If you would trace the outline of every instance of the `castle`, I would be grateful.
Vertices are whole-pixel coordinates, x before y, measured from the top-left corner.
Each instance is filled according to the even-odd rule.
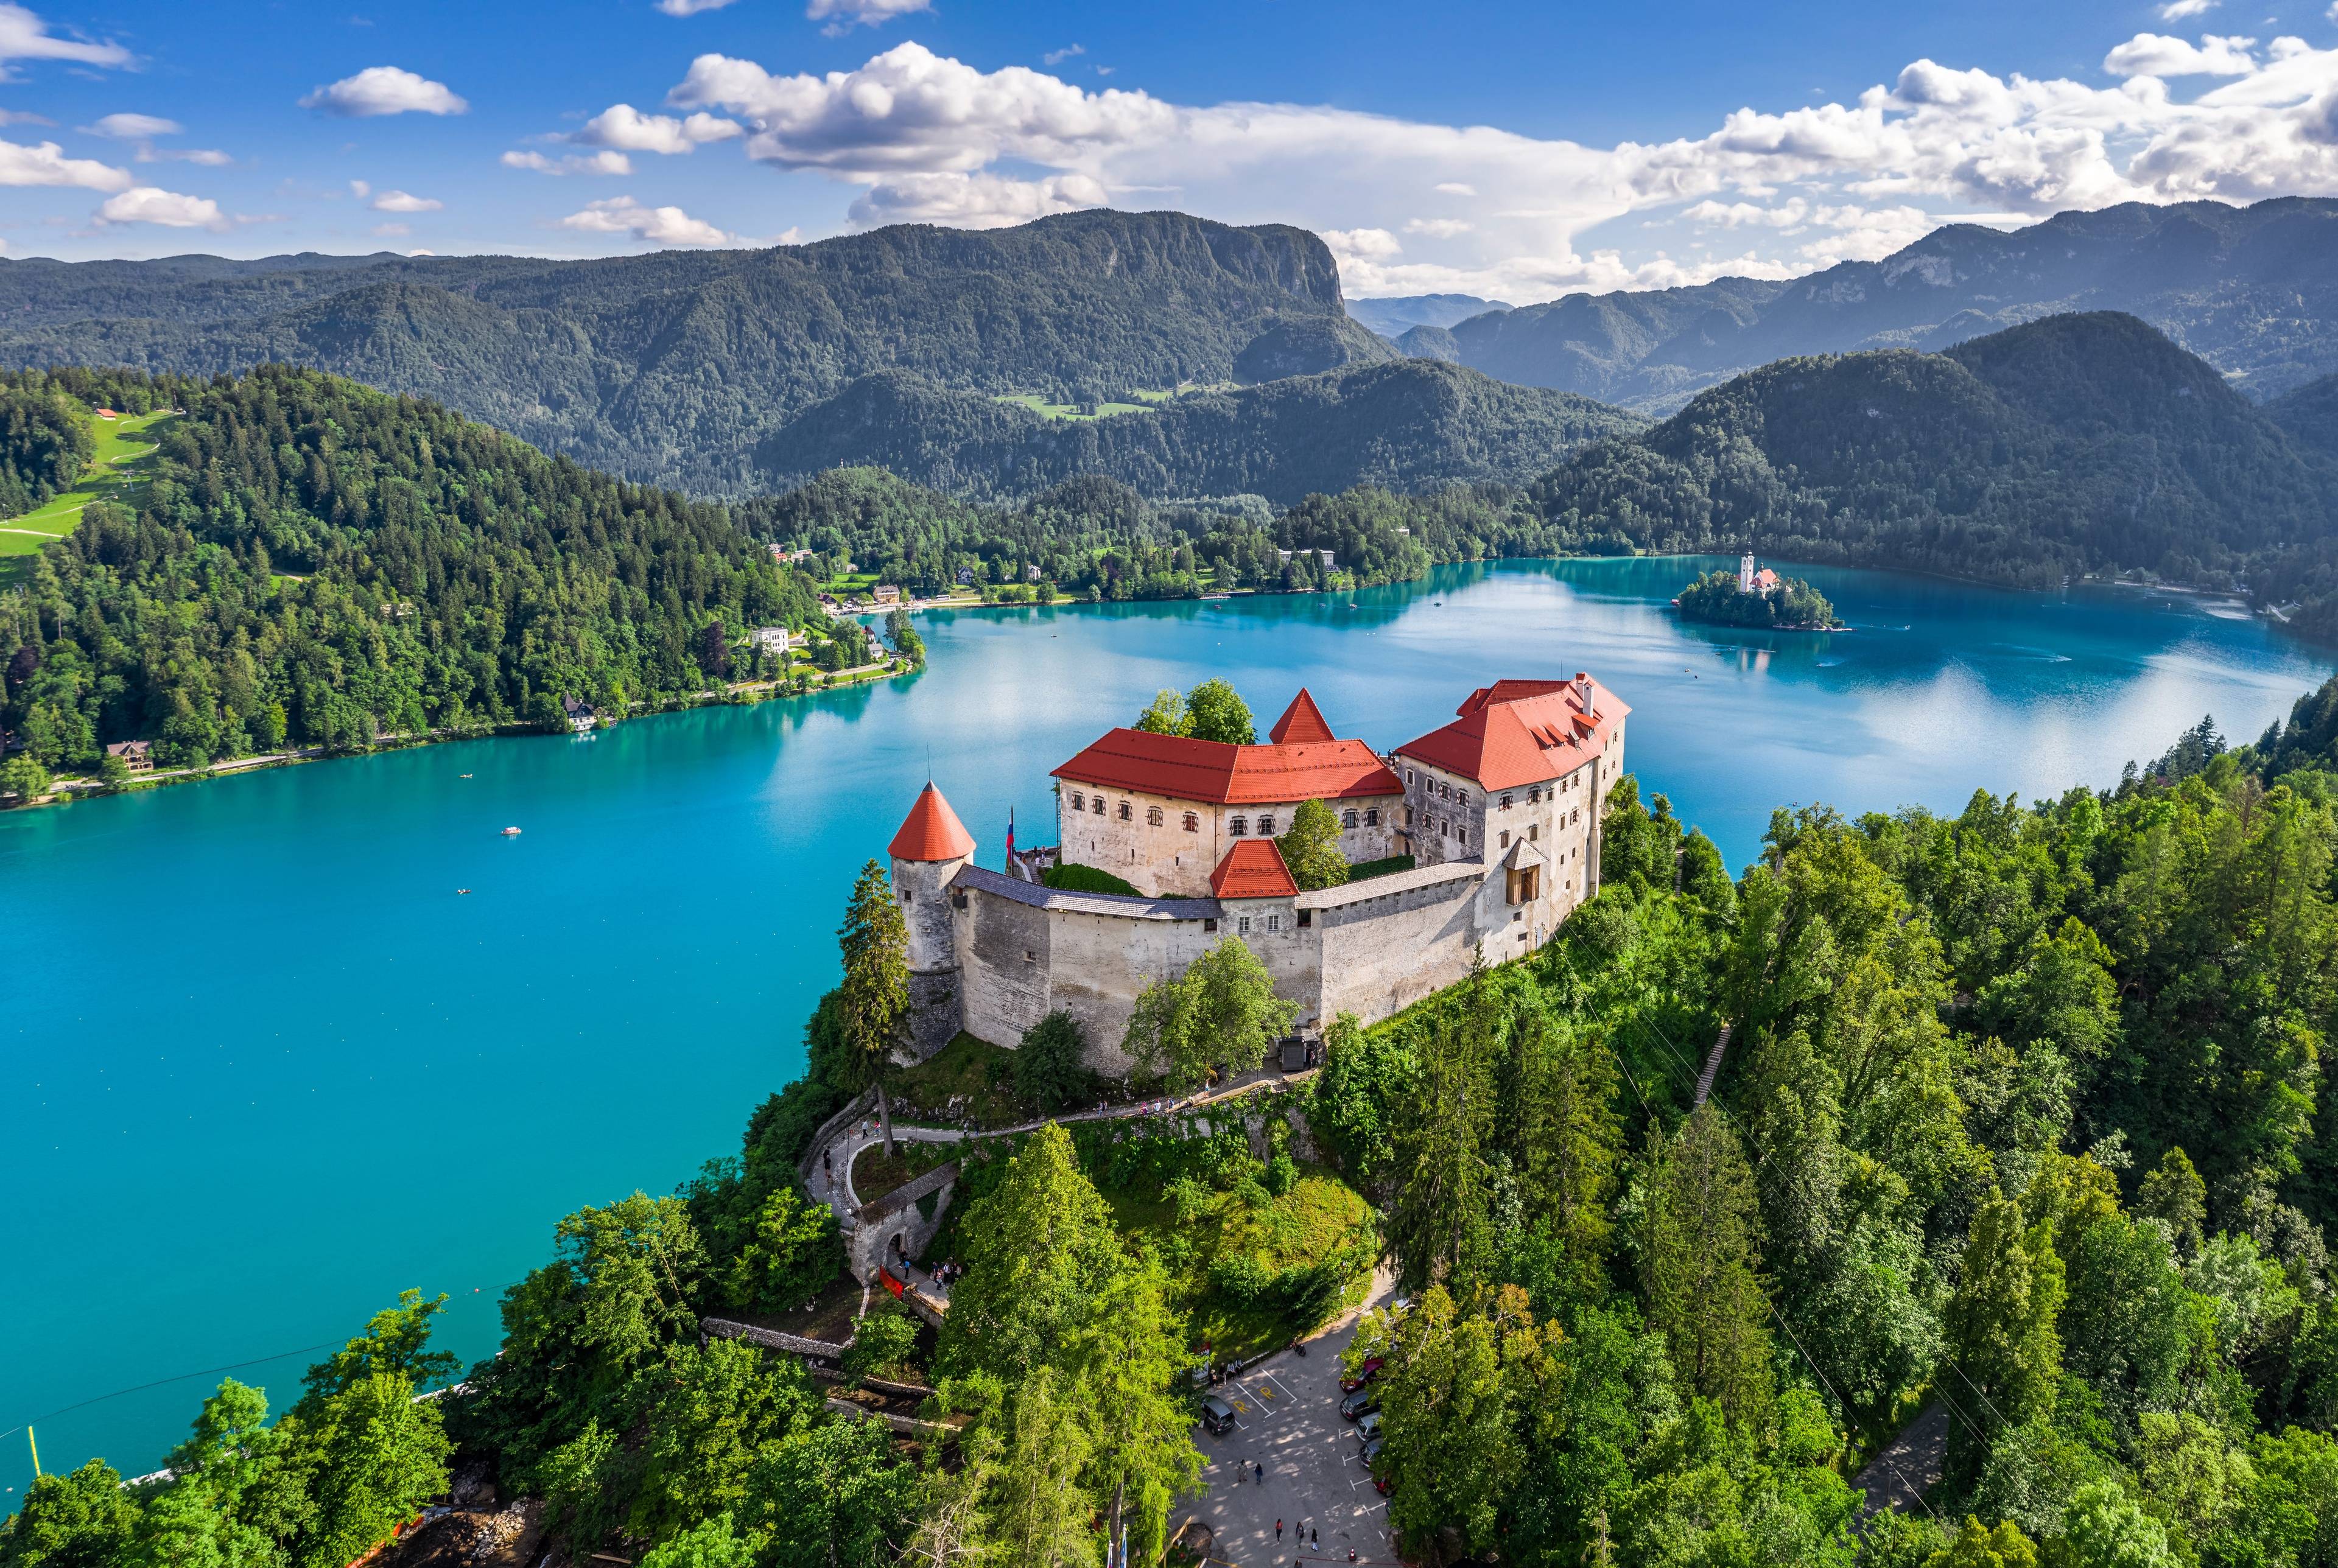
[[[1361,740],[1339,739],[1303,688],[1262,744],[1234,745],[1116,728],[1056,769],[1061,858],[1109,871],[1138,889],[1136,897],[1060,890],[975,866],[976,841],[929,780],[889,845],[892,883],[907,921],[913,1054],[928,1057],[960,1031],[1009,1048],[1052,1010],[1066,1009],[1082,1024],[1095,1068],[1125,1071],[1121,1044],[1136,995],[1151,980],[1173,976],[1229,936],[1249,946],[1298,1010],[1298,1032],[1311,1038],[1343,1011],[1369,1024],[1467,975],[1478,954],[1496,964],[1537,948],[1597,887],[1601,809],[1622,769],[1626,706],[1585,672],[1569,681],[1506,680],[1473,691],[1451,721],[1381,756]],[[1352,863],[1411,855],[1413,867],[1313,892],[1298,888],[1273,839],[1307,800],[1321,800],[1340,815],[1341,850]]]

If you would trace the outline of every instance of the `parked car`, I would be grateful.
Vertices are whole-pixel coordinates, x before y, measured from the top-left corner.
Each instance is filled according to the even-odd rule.
[[[1349,1393],[1341,1405],[1341,1414],[1344,1419],[1354,1421],[1377,1407],[1377,1391],[1369,1387],[1359,1387]]]
[[[1223,1435],[1233,1427],[1236,1415],[1229,1404],[1217,1396],[1212,1396],[1202,1401],[1202,1418],[1208,1430],[1215,1435]]]
[[[1364,1444],[1361,1451],[1361,1461],[1369,1469],[1375,1464],[1385,1445],[1385,1439],[1376,1436]]]
[[[1376,1409],[1363,1415],[1357,1422],[1357,1433],[1360,1438],[1368,1444],[1377,1437],[1381,1425],[1381,1414]]]
[[[1353,1376],[1343,1376],[1341,1380],[1341,1387],[1343,1391],[1352,1391],[1374,1380],[1383,1366],[1383,1358],[1380,1357],[1371,1357],[1365,1359]]]

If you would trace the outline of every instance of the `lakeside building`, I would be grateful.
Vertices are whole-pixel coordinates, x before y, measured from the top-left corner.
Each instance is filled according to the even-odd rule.
[[[107,755],[119,758],[131,772],[144,772],[152,770],[152,741],[144,739],[107,744],[103,749]]]
[[[562,704],[565,720],[574,733],[584,734],[595,729],[597,719],[596,710],[583,701],[572,696],[563,696]]]
[[[1083,1025],[1092,1066],[1113,1073],[1128,1066],[1120,1048],[1137,993],[1154,979],[1174,975],[1229,936],[1244,942],[1299,1010],[1298,1032],[1312,1037],[1343,1011],[1370,1024],[1466,976],[1478,956],[1497,964],[1538,948],[1597,887],[1601,809],[1622,769],[1626,705],[1585,672],[1569,681],[1506,680],[1473,691],[1448,723],[1380,755],[1361,740],[1340,739],[1302,689],[1261,745],[1238,746],[1115,729],[1055,769],[1063,858],[1111,871],[1139,890],[1134,897],[1054,889],[974,865],[977,844],[937,787],[928,780],[889,846],[892,882],[908,926],[914,1054],[928,1056],[960,1031],[1008,1048],[1051,1011],[1066,1009]],[[1322,799],[1341,816],[1341,848],[1351,862],[1410,854],[1413,867],[1312,892],[1298,888],[1273,838],[1306,799]]]

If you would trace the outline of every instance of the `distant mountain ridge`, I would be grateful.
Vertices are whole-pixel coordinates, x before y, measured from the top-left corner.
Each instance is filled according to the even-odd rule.
[[[2145,569],[2182,583],[2245,586],[2264,603],[2304,602],[2304,628],[2338,639],[2338,466],[2294,440],[2274,416],[2240,396],[2215,369],[2133,316],[2105,312],[2054,316],[1931,353],[1891,350],[1783,359],[1698,395],[1678,414],[1636,437],[1590,446],[1532,486],[1536,504],[1563,533],[1627,537],[1641,549],[1670,553],[1753,548],[1791,559],[1901,566],[2010,583],[2053,586],[2068,575]]]
[[[1346,302],[1349,315],[1372,331],[1393,341],[1414,327],[1449,328],[1460,321],[1489,311],[1498,313],[1512,308],[1504,303],[1458,292],[1413,296],[1351,299]]]
[[[2164,206],[2132,204],[2060,215],[2009,234],[1970,224],[1950,224],[1878,262],[1846,262],[1788,283],[1730,278],[1700,286],[1644,292],[1569,296],[1543,304],[1480,314],[1449,326],[1459,362],[1504,380],[1568,390],[1644,411],[1669,412],[1699,390],[1781,358],[1886,348],[1940,348],[2047,315],[2109,309],[2137,316],[2215,367],[2251,397],[2266,400],[2338,369],[2338,201],[2284,197],[2239,208],[2206,201]]]
[[[751,454],[770,432],[863,377],[899,369],[966,391],[1087,397],[1235,379],[1246,352],[1268,373],[1287,361],[1314,372],[1391,353],[1346,318],[1331,254],[1313,234],[1281,224],[1240,228],[1174,213],[1099,210],[985,232],[910,225],[771,250],[657,253],[581,263],[518,258],[288,257],[251,263],[190,256],[152,262],[0,261],[0,365],[92,364],[202,374],[280,360],[435,399],[594,466],[707,495],[735,495],[752,486]]]
[[[1153,498],[1256,494],[1283,505],[1368,484],[1401,492],[1451,483],[1523,483],[1590,442],[1634,434],[1645,420],[1576,395],[1507,385],[1458,366],[1391,359],[1223,392],[1184,396],[1157,410],[1086,420],[1047,420],[1019,406],[949,389],[905,371],[869,376],[801,415],[758,445],[754,467],[760,485],[783,490],[828,469],[872,465],[951,495],[992,499],[1025,497],[1078,475],[1106,475]]]

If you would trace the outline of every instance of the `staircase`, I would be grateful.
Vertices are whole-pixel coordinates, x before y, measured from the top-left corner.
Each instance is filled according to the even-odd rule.
[[[1734,1025],[1725,1022],[1721,1027],[1696,1083],[1694,1102],[1695,1107],[1701,1107],[1707,1100],[1723,1062]]]

